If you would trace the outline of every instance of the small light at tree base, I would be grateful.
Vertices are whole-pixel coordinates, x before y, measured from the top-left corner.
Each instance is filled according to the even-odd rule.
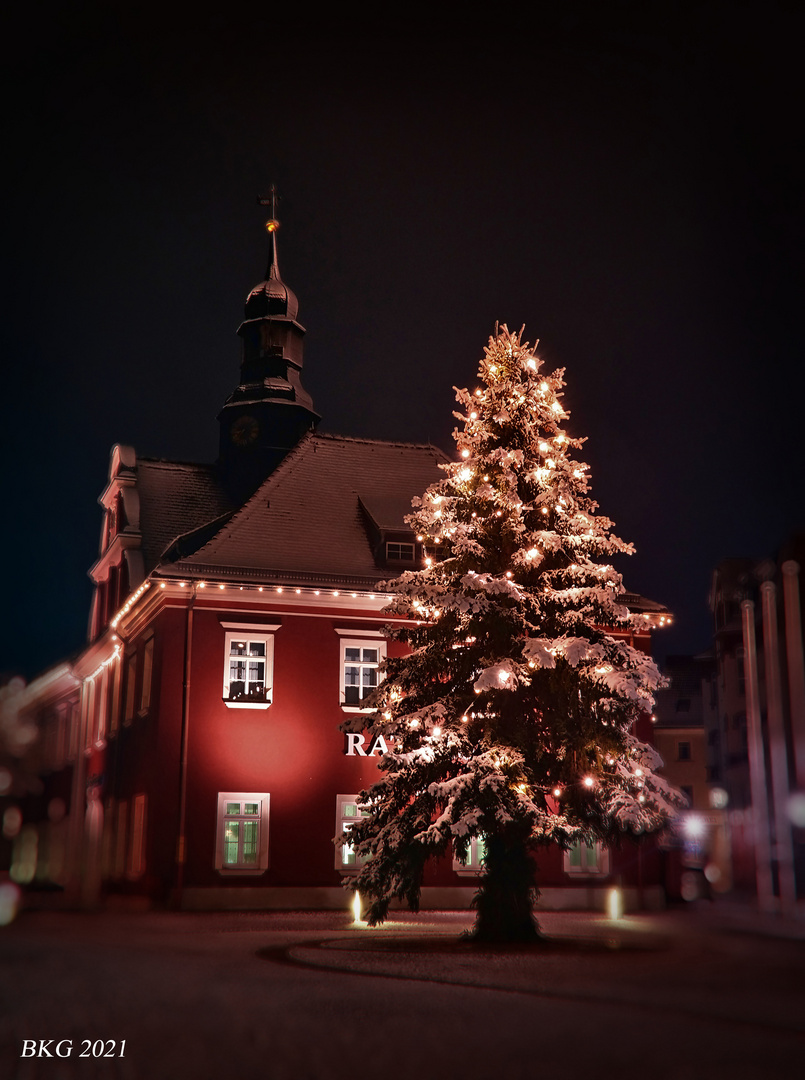
[[[614,887],[609,890],[607,898],[607,909],[609,918],[614,921],[623,917],[623,901],[621,892],[618,888]]]
[[[354,894],[352,905],[353,919],[355,925],[363,925],[363,922],[361,918],[361,901],[360,894],[356,891]]]

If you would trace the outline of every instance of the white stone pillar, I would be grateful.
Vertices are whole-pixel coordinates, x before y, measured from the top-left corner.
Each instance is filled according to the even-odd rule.
[[[786,647],[794,756],[797,786],[800,791],[805,792],[805,658],[803,654],[803,641],[799,589],[799,564],[791,559],[782,564],[784,598]]]
[[[789,785],[788,780],[788,758],[783,713],[776,600],[776,588],[773,582],[767,580],[761,586],[767,709],[774,816],[775,856],[777,862],[780,908],[789,914],[796,907],[796,886],[794,874],[792,833],[788,810]]]
[[[759,907],[765,911],[775,910],[771,865],[770,839],[765,770],[765,759],[762,736],[756,650],[754,604],[751,600],[744,600],[741,605],[742,616],[748,725],[748,743],[757,890]]]

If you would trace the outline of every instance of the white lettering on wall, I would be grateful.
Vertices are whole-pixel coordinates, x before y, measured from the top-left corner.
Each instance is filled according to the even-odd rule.
[[[365,742],[365,736],[358,733],[346,733],[346,743],[345,756],[367,756],[364,746]]]
[[[346,744],[344,752],[345,756],[379,756],[388,752],[388,746],[385,738],[381,735],[377,735],[372,742],[368,750],[365,748],[366,740],[366,736],[358,733],[346,733]]]
[[[377,735],[368,752],[368,756],[373,756],[383,754],[388,752],[388,747],[383,735]]]

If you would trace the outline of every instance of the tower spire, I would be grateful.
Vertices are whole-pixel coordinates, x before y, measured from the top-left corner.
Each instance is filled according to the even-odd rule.
[[[320,418],[302,382],[304,327],[297,321],[298,303],[296,295],[281,279],[277,261],[276,233],[278,229],[276,187],[272,184],[268,196],[258,196],[258,205],[268,207],[271,216],[265,225],[269,238],[269,261],[264,280],[251,290],[246,300],[245,317],[237,332],[242,341],[242,348],[239,383],[227,399],[218,417],[220,425],[220,461],[232,492],[238,497],[250,494],[307,432],[315,428]]]
[[[276,234],[280,227],[280,223],[277,217],[277,203],[279,199],[276,189],[276,185],[272,183],[270,188],[268,197],[258,195],[257,200],[259,205],[270,207],[270,219],[264,224],[269,236],[269,254],[265,280],[275,279],[281,281],[278,267]]]

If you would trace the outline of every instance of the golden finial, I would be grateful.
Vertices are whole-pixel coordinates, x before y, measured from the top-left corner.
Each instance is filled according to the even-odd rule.
[[[280,223],[276,217],[276,205],[278,198],[276,191],[276,187],[273,183],[270,188],[270,193],[268,198],[262,196],[258,196],[258,204],[262,206],[271,206],[271,217],[265,224],[266,230],[270,233],[276,232],[280,228]]]

